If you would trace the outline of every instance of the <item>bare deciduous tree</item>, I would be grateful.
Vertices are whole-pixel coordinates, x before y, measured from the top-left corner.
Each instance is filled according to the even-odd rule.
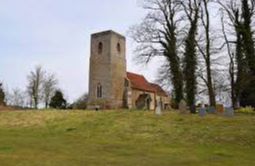
[[[57,82],[58,82],[54,74],[46,74],[44,79],[43,82],[42,88],[43,98],[45,104],[45,108],[48,108],[50,101],[51,97],[54,95],[56,88]]]
[[[222,13],[221,21],[222,27],[223,36],[225,41],[225,44],[227,48],[227,52],[229,59],[229,68],[228,72],[229,72],[230,83],[231,95],[231,99],[232,105],[235,109],[237,101],[236,89],[235,72],[235,54],[232,49],[229,41],[228,36],[226,32],[224,21],[224,13]]]
[[[28,82],[27,91],[31,98],[31,106],[32,104],[35,109],[39,108],[38,107],[39,102],[42,96],[42,87],[45,75],[45,71],[43,70],[41,66],[37,66],[35,69],[35,71],[31,71],[27,78],[28,80]]]
[[[244,103],[251,105],[254,103],[252,96],[253,92],[252,88],[254,83],[252,83],[254,77],[252,73],[255,68],[254,66],[255,58],[254,39],[252,39],[253,34],[252,29],[252,18],[254,18],[254,8],[255,2],[252,0],[243,0],[233,1],[229,0],[223,1],[217,0],[217,2],[220,6],[222,10],[222,17],[226,14],[227,19],[222,20],[222,28],[225,41],[225,45],[227,46],[228,53],[230,61],[230,71],[229,69],[231,79],[230,83],[232,88],[231,92],[233,107],[238,108],[240,100],[242,105],[246,105]],[[230,29],[228,35],[225,31],[225,25]],[[231,47],[233,44],[236,48]],[[231,37],[231,40],[227,39]]]
[[[206,84],[208,90],[209,100],[211,106],[216,106],[215,91],[214,92],[212,73],[212,68],[211,70],[212,64],[212,56],[211,58],[212,52],[212,47],[211,40],[212,42],[210,31],[211,30],[210,25],[210,21],[209,4],[211,0],[202,0],[201,11],[201,17],[202,25],[204,30],[205,36],[205,41],[203,41],[203,44],[205,44],[205,47],[198,45],[199,50],[202,55],[203,59],[204,58],[206,70],[206,78],[202,77],[201,77],[204,81]]]
[[[158,56],[164,57],[166,61],[169,69],[164,72],[170,72],[169,76],[171,77],[171,81],[173,85],[174,93],[174,99],[178,104],[183,98],[183,76],[180,63],[180,58],[178,55],[178,41],[177,36],[179,32],[177,28],[179,23],[182,19],[179,13],[180,13],[181,4],[176,0],[146,0],[144,7],[148,12],[148,13],[141,24],[131,28],[131,36],[138,45],[135,52],[138,56],[140,60],[145,60],[143,61],[148,62],[154,57]]]
[[[10,95],[9,99],[10,98],[9,104],[16,107],[21,107],[21,108],[25,107],[26,102],[25,101],[26,97],[25,92],[24,93],[21,89],[17,88],[14,88],[16,89],[13,89],[11,94],[8,95]]]

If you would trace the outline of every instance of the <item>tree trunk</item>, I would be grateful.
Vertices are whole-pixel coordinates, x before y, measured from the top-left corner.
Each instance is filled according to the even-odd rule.
[[[207,84],[209,96],[210,106],[216,106],[215,94],[212,81],[211,66],[211,55],[210,51],[211,47],[210,34],[210,17],[208,9],[208,2],[207,0],[203,0],[204,4],[205,14],[206,19],[205,17],[204,25],[206,36],[206,55],[205,60],[206,64],[207,80]]]

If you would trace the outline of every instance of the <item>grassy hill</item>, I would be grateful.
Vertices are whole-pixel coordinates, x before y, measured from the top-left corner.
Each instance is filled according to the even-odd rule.
[[[77,166],[75,165],[88,166],[93,165],[97,166],[104,165],[129,166],[148,166],[152,165],[159,166],[167,166],[171,165],[176,166],[182,165],[189,166],[250,166],[255,165],[255,114],[238,114],[233,118],[229,118],[213,115],[202,118],[197,115],[181,115],[171,112],[166,113],[160,117],[153,114],[153,112],[111,111],[103,112],[81,111],[28,111],[26,112],[0,112],[0,165],[7,166]]]

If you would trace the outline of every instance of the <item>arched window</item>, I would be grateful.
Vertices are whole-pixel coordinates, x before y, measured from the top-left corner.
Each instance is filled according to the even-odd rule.
[[[99,83],[98,82],[97,89],[97,98],[102,98],[102,85]]]
[[[103,50],[103,45],[101,41],[98,45],[98,54],[102,54]]]
[[[121,46],[119,42],[117,45],[117,50],[119,54],[121,51]]]
[[[125,87],[129,87],[129,80],[125,79],[124,84]]]

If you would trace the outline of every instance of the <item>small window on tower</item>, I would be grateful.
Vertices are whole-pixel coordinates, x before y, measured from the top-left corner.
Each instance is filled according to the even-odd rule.
[[[100,83],[98,83],[97,88],[97,98],[102,98],[102,87]]]
[[[103,45],[101,41],[98,45],[98,54],[102,54],[103,50]]]
[[[121,51],[121,46],[119,42],[117,45],[117,50],[119,54]]]

